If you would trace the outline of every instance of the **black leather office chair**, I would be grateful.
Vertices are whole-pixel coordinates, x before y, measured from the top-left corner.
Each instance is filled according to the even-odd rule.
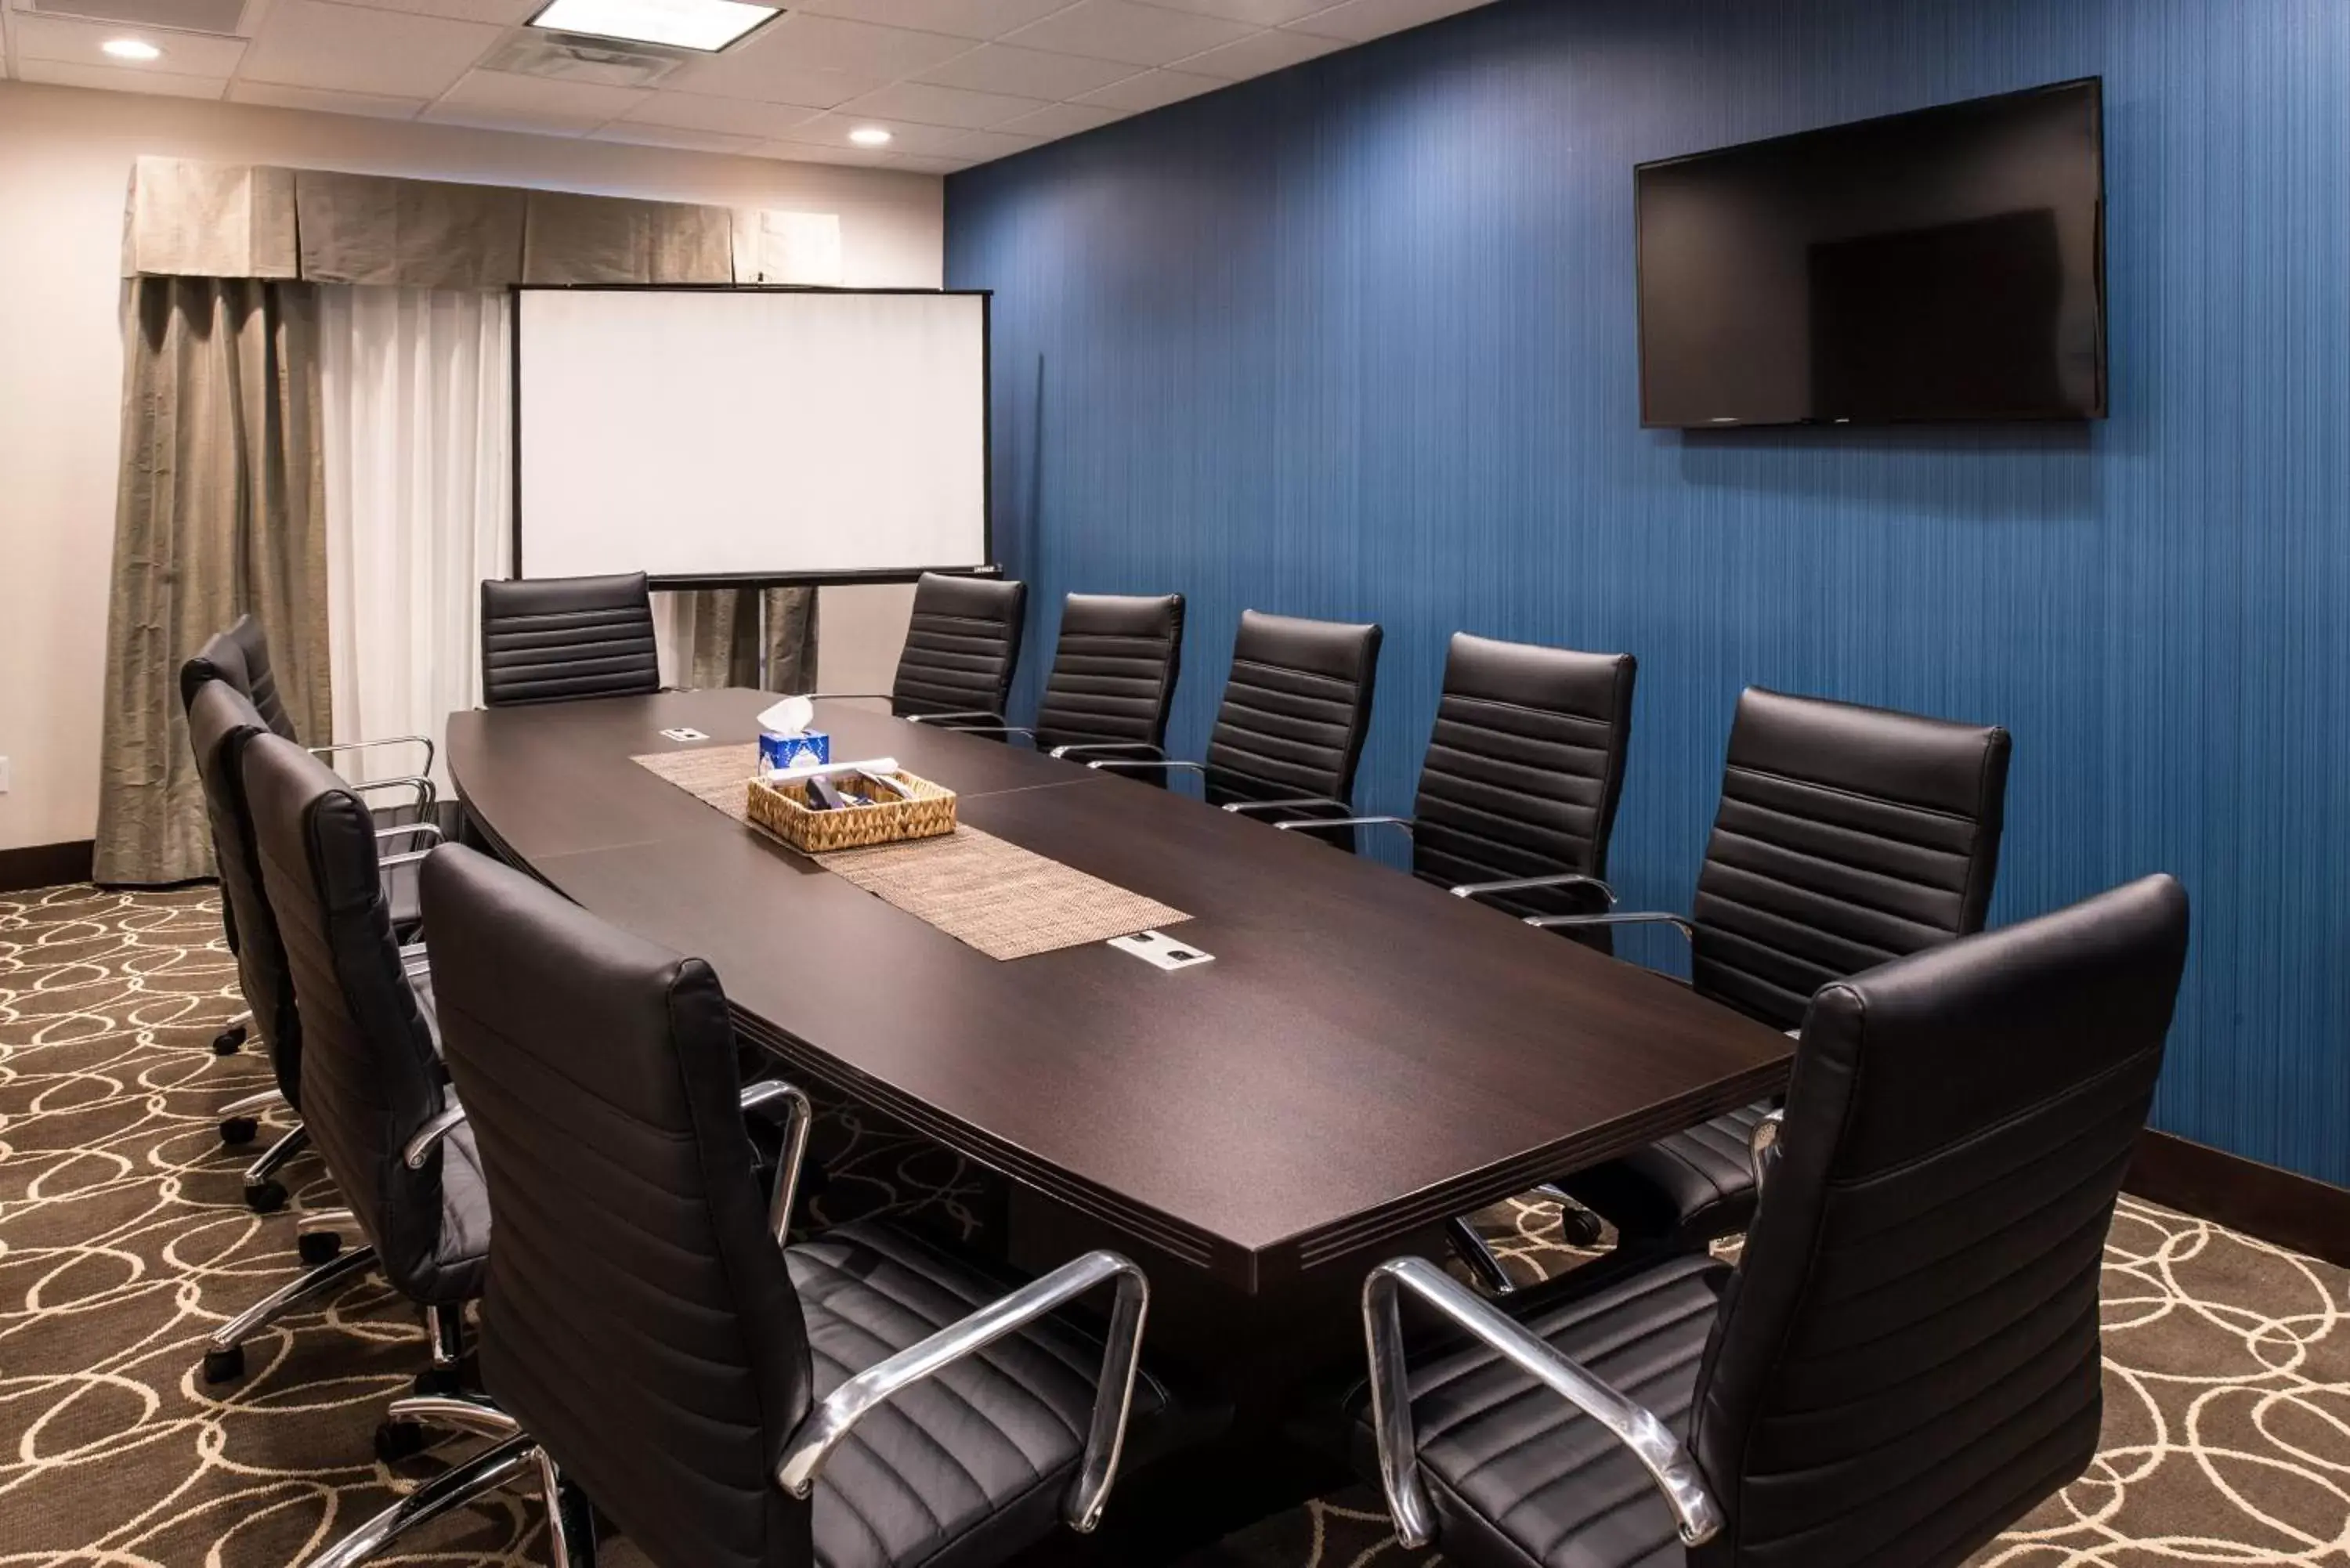
[[[1131,1403],[1138,1441],[1168,1407],[1163,1390],[1136,1360],[1149,1291],[1139,1270],[1113,1253],[1095,1252],[1016,1289],[887,1224],[852,1223],[794,1247],[782,1244],[808,1111],[800,1091],[772,1082],[743,1090],[724,995],[712,969],[614,929],[522,875],[455,846],[437,853],[423,873],[448,1058],[482,1152],[496,1225],[479,1351],[490,1406],[404,1400],[394,1410],[494,1438],[481,1485],[500,1484],[525,1462],[539,1469],[559,1563],[591,1563],[594,1529],[576,1485],[660,1568],[995,1563],[1047,1535],[1058,1517],[1090,1529],[1118,1469]],[[743,1113],[758,1106],[786,1113],[785,1153],[772,1195],[759,1190]],[[1106,1342],[1050,1316],[1054,1309],[1108,1283],[1117,1289]],[[379,1543],[402,1525],[398,1506],[360,1532]],[[356,1561],[338,1547],[320,1568]]]
[[[557,578],[485,580],[481,584],[481,636],[484,702],[490,707],[651,693],[660,689],[654,626],[646,576],[638,573]]]
[[[1119,596],[1071,594],[1066,596],[1055,655],[1033,726],[988,725],[957,721],[955,727],[966,732],[1028,736],[1037,748],[1060,757],[1132,756],[1163,757],[1164,730],[1179,675],[1184,618],[1183,596]]]
[[[1638,923],[1669,923],[1690,938],[1696,990],[1780,1029],[1793,1028],[1820,985],[1981,929],[1995,878],[2010,751],[2007,731],[1752,689],[1742,694],[1730,741],[1721,803],[1690,918],[1657,913],[1535,917],[1534,924],[1580,929]],[[1742,1230],[1753,1208],[1745,1140],[1770,1106],[1758,1104],[1669,1137],[1633,1155],[1560,1179],[1556,1185],[1639,1245],[1671,1239],[1694,1246]]]
[[[894,716],[946,727],[967,728],[1000,738],[1009,731],[1005,709],[1024,637],[1026,584],[1015,580],[925,574],[918,579],[909,630],[889,692],[823,693],[831,699],[887,701]]]
[[[1280,616],[1244,609],[1235,639],[1232,668],[1203,762],[1118,758],[1088,761],[1089,767],[1140,775],[1181,771],[1201,774],[1206,800],[1229,811],[1274,819],[1347,815],[1370,716],[1382,631],[1378,625],[1338,623]],[[1333,831],[1330,841],[1352,846],[1353,829]]]
[[[242,1375],[244,1341],[271,1320],[371,1269],[425,1311],[433,1363],[420,1386],[439,1393],[452,1388],[460,1349],[463,1303],[480,1295],[490,1217],[471,1135],[446,1089],[436,1050],[429,980],[393,936],[369,814],[342,779],[296,745],[273,734],[255,734],[244,743],[241,773],[254,826],[264,897],[276,914],[301,1023],[300,1106],[312,1142],[351,1209],[351,1223],[367,1238],[218,1329],[207,1341],[203,1373],[213,1383]],[[380,1452],[404,1451],[415,1438],[396,1425],[379,1434]]]
[[[1737,1268],[1693,1253],[1655,1259],[1590,1293],[1488,1302],[1416,1258],[1381,1265],[1364,1289],[1372,1410],[1354,1437],[1358,1463],[1379,1478],[1400,1537],[1469,1567],[1951,1568],[2082,1471],[2095,1453],[2101,1414],[2099,1272],[2113,1207],[2155,1088],[2188,941],[2187,899],[2175,880],[2157,876],[2047,917],[1899,960],[1817,992],[1805,1015],[1783,1127],[1765,1122],[1754,1161],[1768,1179]],[[1403,1293],[1431,1305],[1469,1345],[1408,1363],[1397,1312]]]

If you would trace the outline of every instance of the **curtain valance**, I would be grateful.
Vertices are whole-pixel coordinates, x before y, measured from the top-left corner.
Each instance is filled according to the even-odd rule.
[[[838,214],[753,210],[341,172],[143,157],[134,166],[126,217],[124,275],[292,279],[323,283],[442,288],[502,288],[513,283],[839,283],[841,264]]]

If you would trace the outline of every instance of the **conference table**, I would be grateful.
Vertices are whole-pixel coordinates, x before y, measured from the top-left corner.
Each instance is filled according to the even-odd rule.
[[[1170,932],[1214,961],[1167,971],[1100,941],[1000,962],[874,896],[632,762],[638,755],[754,739],[768,693],[712,690],[459,712],[449,720],[445,757],[472,823],[498,852],[600,917],[715,967],[743,1036],[775,1054],[786,1073],[870,1106],[1008,1179],[1014,1261],[1043,1268],[1098,1243],[1135,1256],[1153,1282],[1149,1343],[1207,1368],[1238,1406],[1268,1410],[1303,1366],[1361,1355],[1354,1295],[1371,1262],[1440,1247],[1440,1223],[1780,1089],[1789,1070],[1789,1040],[1656,975],[1363,857],[1138,780],[834,700],[816,705],[837,761],[882,756],[956,791],[961,823],[1189,913]]]

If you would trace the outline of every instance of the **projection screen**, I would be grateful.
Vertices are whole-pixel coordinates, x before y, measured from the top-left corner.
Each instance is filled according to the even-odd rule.
[[[643,570],[660,587],[717,582],[853,581],[989,564],[985,293],[677,288],[517,288],[514,313],[515,576],[528,578]]]

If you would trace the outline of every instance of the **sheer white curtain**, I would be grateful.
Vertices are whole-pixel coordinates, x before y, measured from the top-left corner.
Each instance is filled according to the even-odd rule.
[[[478,704],[479,582],[506,574],[510,550],[508,297],[504,293],[371,286],[321,288],[321,369],[334,730],[338,741],[416,733],[442,740],[447,713]],[[412,747],[338,758],[354,778],[414,771]]]

